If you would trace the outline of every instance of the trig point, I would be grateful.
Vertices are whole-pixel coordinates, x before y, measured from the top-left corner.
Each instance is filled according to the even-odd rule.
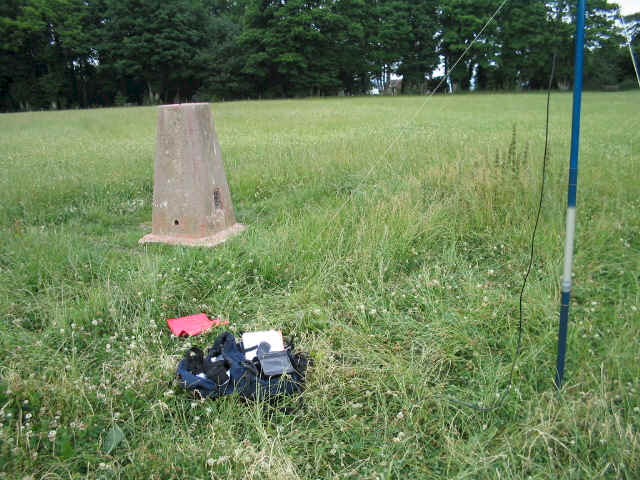
[[[158,114],[157,147],[154,169],[154,183],[152,225],[152,232],[139,240],[141,244],[150,242],[192,246],[214,246],[247,228],[236,222],[231,197],[222,162],[220,149],[214,127],[209,103],[192,103],[160,106]]]

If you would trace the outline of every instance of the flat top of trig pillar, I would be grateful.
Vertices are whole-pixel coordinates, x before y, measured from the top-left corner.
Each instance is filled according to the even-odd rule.
[[[209,106],[209,103],[205,102],[201,102],[199,103],[186,103],[176,104],[160,105],[159,108],[169,108],[184,107],[205,106]]]

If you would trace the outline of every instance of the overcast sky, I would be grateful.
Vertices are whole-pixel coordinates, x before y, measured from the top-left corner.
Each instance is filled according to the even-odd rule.
[[[613,3],[619,4],[621,8],[621,13],[624,15],[628,15],[640,11],[640,0],[615,0]]]

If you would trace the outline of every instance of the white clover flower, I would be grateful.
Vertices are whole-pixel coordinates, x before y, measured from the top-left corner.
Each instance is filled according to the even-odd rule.
[[[56,437],[56,430],[50,430],[48,434],[48,439],[52,442],[54,442]]]
[[[94,326],[97,326],[98,325],[98,321],[99,320],[96,319],[92,320],[91,324]]]
[[[213,466],[215,464],[215,460],[212,458],[208,458],[206,462],[208,466]]]

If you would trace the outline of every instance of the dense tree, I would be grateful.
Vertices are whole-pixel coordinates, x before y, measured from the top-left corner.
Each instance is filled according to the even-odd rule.
[[[200,85],[203,75],[203,71],[198,60],[200,51],[207,47],[207,19],[205,6],[200,0],[174,0],[170,2],[159,0],[106,0],[106,8],[99,46],[102,62],[111,67],[116,74],[122,77],[134,77],[143,81],[147,89],[147,98],[153,101],[159,99],[165,102],[177,99],[190,97]]]
[[[475,70],[479,66],[486,69],[495,58],[496,53],[495,42],[495,33],[497,29],[497,23],[493,22],[488,25],[480,39],[472,44],[473,40],[487,22],[500,3],[498,0],[447,0],[441,2],[440,12],[441,30],[442,28],[440,52],[444,60],[445,74],[450,74],[452,88],[466,90],[470,89]],[[456,62],[469,47],[469,49],[464,57],[452,72]]]
[[[572,81],[575,0],[522,0],[508,2],[469,50],[468,48],[502,0],[165,0],[5,0],[0,3],[0,110],[62,108],[147,102],[319,95],[367,93],[374,83],[382,89],[394,75],[402,75],[404,93],[424,92],[432,83],[433,73],[441,62],[456,90],[483,89],[537,89],[545,87],[554,53],[557,57],[556,86],[568,89]],[[587,1],[585,84],[588,88],[613,88],[617,85],[630,85],[635,75],[617,19],[619,8],[608,0]],[[636,53],[640,45],[640,14],[628,16],[626,21]],[[466,51],[465,56],[452,72],[453,63]]]
[[[426,79],[430,78],[440,62],[437,46],[440,26],[437,7],[440,2],[432,0],[421,0],[412,3],[411,7],[408,12],[407,23],[409,30],[406,46],[399,58],[398,74],[403,75],[403,90],[424,92],[426,88]]]
[[[335,55],[343,32],[347,27],[346,19],[332,8],[332,2],[324,0],[302,0],[274,1],[255,0],[248,3],[244,18],[244,31],[240,39],[241,45],[247,53],[243,73],[250,76],[260,96],[285,96],[327,94],[335,94],[340,86],[339,77],[339,63],[335,61]]]
[[[0,7],[0,51],[2,55],[1,76],[6,89],[3,104],[16,104],[23,107],[46,108],[50,106],[64,106],[70,101],[87,107],[87,84],[94,70],[91,28],[93,5],[83,0],[35,0],[19,1],[11,0]]]
[[[547,18],[549,12],[545,4],[535,0],[522,0],[515,3],[503,13],[496,29],[496,37],[497,53],[493,59],[493,63],[489,66],[490,74],[486,74],[478,86],[482,88],[505,89],[530,88],[541,88],[542,79],[547,78],[551,66],[549,61],[555,48],[554,41],[557,37],[558,23],[554,17]],[[548,28],[539,28],[545,24]]]

